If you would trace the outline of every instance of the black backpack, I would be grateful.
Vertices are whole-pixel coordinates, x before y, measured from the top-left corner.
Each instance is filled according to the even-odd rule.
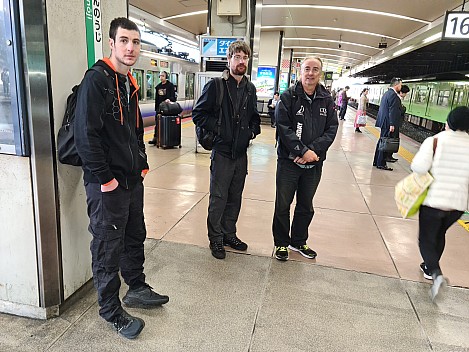
[[[218,112],[218,117],[216,127],[216,131],[209,131],[199,126],[196,126],[196,133],[199,144],[206,150],[212,150],[215,137],[220,133],[222,114],[221,104],[222,104],[224,92],[223,79],[224,78],[218,77],[212,79],[216,80],[215,81],[217,93],[216,102],[216,109]]]
[[[72,92],[67,99],[66,108],[62,124],[58,132],[57,141],[58,156],[59,160],[62,164],[66,164],[74,166],[82,166],[82,162],[79,156],[75,145],[74,136],[74,125],[75,113],[78,91],[81,85],[76,85],[72,88]],[[101,66],[93,66],[87,71],[92,70],[100,72],[108,77],[110,77],[108,72]]]

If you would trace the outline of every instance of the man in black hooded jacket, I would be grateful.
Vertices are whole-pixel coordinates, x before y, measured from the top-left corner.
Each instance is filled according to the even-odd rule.
[[[322,70],[322,61],[316,57],[306,57],[301,64],[301,80],[282,94],[275,112],[278,136],[275,210],[272,228],[275,246],[275,257],[279,260],[284,261],[288,260],[288,249],[298,252],[306,258],[314,259],[317,253],[306,245],[308,237],[308,228],[314,215],[313,198],[321,178],[323,162],[326,158],[326,152],[333,142],[337,133],[338,123],[334,108],[334,102],[329,92],[319,82]],[[293,200],[296,192],[296,204],[290,232],[290,206]]]
[[[256,87],[247,78],[245,74],[251,51],[248,45],[242,41],[234,41],[228,49],[227,54],[229,69],[223,72],[222,84],[224,91],[221,106],[221,127],[217,130],[217,123],[219,112],[216,106],[216,97],[221,93],[217,91],[215,80],[211,80],[206,84],[192,112],[193,122],[198,126],[210,131],[214,131],[218,133],[215,139],[211,156],[210,177],[210,193],[207,224],[211,251],[213,256],[218,259],[224,259],[226,255],[224,245],[227,245],[237,250],[246,251],[248,246],[236,236],[236,223],[240,212],[242,195],[247,171],[247,150],[250,140],[260,133],[260,118],[257,109]]]
[[[87,72],[79,88],[75,114],[75,144],[83,165],[84,179],[90,223],[88,228],[92,236],[91,246],[93,279],[98,294],[99,314],[107,321],[113,324],[118,333],[129,339],[136,338],[144,327],[144,320],[130,315],[122,308],[119,296],[120,281],[119,270],[129,289],[123,299],[125,305],[131,307],[155,307],[169,302],[168,296],[159,295],[147,284],[143,273],[144,255],[144,243],[146,236],[143,208],[143,197],[144,193],[143,180],[149,168],[143,140],[143,123],[138,103],[138,86],[129,69],[137,60],[140,50],[140,33],[138,27],[131,21],[126,18],[116,18],[110,23],[109,42],[111,49],[111,56],[95,63],[96,68]]]

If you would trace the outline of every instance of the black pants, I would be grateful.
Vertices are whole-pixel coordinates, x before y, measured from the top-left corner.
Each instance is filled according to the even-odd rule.
[[[455,210],[451,211],[446,211],[426,206],[421,206],[419,213],[419,246],[421,255],[429,271],[433,274],[441,274],[439,263],[445,247],[445,235],[450,226],[462,216],[463,212]]]
[[[344,119],[345,117],[348,105],[346,104],[342,104],[341,109],[340,107],[339,119]]]
[[[271,126],[275,126],[275,115],[274,111],[269,111],[269,115],[271,120]]]
[[[313,199],[319,184],[322,173],[322,165],[318,165],[310,169],[305,169],[301,168],[292,161],[287,159],[278,159],[277,163],[275,208],[272,228],[275,246],[287,246],[289,245],[298,246],[306,244],[308,237],[308,228],[312,220],[314,214]],[[290,206],[293,200],[296,192],[296,203],[293,220],[291,226],[291,240],[289,235],[290,231]]]
[[[224,237],[228,238],[236,235],[236,225],[241,207],[242,195],[245,183],[245,179],[247,174],[247,153],[242,156],[234,160],[226,157],[213,150],[211,155],[210,176],[210,191],[208,213],[207,224],[209,241],[213,242],[222,241]]]
[[[93,237],[90,246],[92,257],[92,267],[94,284],[98,293],[99,315],[108,321],[112,321],[114,317],[122,312],[121,303],[119,297],[119,290],[121,283],[119,276],[119,269],[126,284],[131,288],[137,288],[145,284],[145,276],[143,272],[144,254],[144,243],[146,236],[143,209],[143,202],[144,190],[143,183],[139,183],[129,189],[119,186],[116,190],[103,193],[100,189],[100,183],[85,183],[87,197],[88,213],[90,220],[89,230]]]

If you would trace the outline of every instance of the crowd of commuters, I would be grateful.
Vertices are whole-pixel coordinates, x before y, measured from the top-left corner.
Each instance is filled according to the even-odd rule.
[[[120,334],[130,339],[137,337],[145,326],[144,320],[126,313],[119,298],[120,275],[129,288],[122,300],[124,306],[152,308],[168,303],[170,297],[156,293],[147,282],[143,271],[146,230],[143,212],[144,196],[143,180],[149,169],[143,138],[143,121],[138,105],[138,86],[129,70],[138,59],[141,46],[139,28],[127,18],[116,18],[111,23],[109,33],[110,57],[96,62],[93,69],[86,72],[78,92],[76,114],[75,143],[83,165],[91,245],[93,280],[98,295],[99,315],[114,326]],[[308,230],[314,215],[313,199],[319,185],[327,152],[336,137],[338,126],[336,106],[340,106],[339,119],[345,119],[349,86],[337,94],[338,103],[321,83],[322,61],[317,57],[306,57],[301,64],[299,81],[280,95],[276,93],[269,103],[277,133],[277,162],[275,208],[272,223],[272,230],[276,260],[287,261],[290,249],[311,260],[318,255],[308,244]],[[244,41],[234,41],[227,50],[228,68],[222,73],[222,93],[214,80],[207,82],[193,110],[193,121],[197,126],[216,133],[210,160],[210,190],[207,223],[209,248],[216,259],[226,259],[225,245],[240,251],[246,251],[249,245],[238,237],[237,224],[248,167],[247,150],[251,140],[261,133],[255,86],[245,76],[252,51]],[[422,206],[419,217],[419,245],[423,261],[421,268],[426,278],[433,278],[432,299],[445,282],[439,263],[444,248],[446,231],[468,207],[469,165],[456,162],[465,158],[469,147],[469,108],[463,107],[450,112],[446,131],[426,140],[412,162],[412,169],[418,173],[431,172],[435,179]],[[393,78],[390,89],[382,97],[376,125],[381,128],[381,136],[397,135],[404,111],[400,100],[409,90],[399,78]],[[155,111],[163,100],[175,101],[174,87],[167,79],[167,72],[161,72],[161,82],[156,88]],[[366,115],[368,89],[364,89],[361,94],[354,125],[358,133],[364,124],[360,117]],[[386,164],[390,157],[376,149],[374,164],[380,169],[391,170]],[[292,221],[290,221],[290,207],[296,195],[296,203]],[[216,99],[223,96],[219,107]]]

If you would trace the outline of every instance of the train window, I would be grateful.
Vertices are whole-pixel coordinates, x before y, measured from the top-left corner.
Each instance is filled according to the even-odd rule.
[[[193,73],[187,73],[186,76],[185,95],[186,99],[191,100],[189,99],[194,99],[194,86],[195,74]]]
[[[450,91],[448,90],[440,90],[438,93],[438,95],[436,105],[443,106],[449,106],[449,101]]]
[[[133,76],[136,80],[139,87],[143,87],[143,79],[144,71],[139,69],[132,69],[132,74]],[[140,101],[143,97],[142,96],[141,90],[139,90],[139,99]]]
[[[464,93],[464,91],[460,89],[456,89],[455,94],[453,100],[453,107],[461,105],[463,105]]]
[[[158,82],[159,75],[159,71],[147,71],[146,76],[147,87],[146,88],[146,99],[149,100],[154,100],[155,98],[155,90],[156,84],[154,83]]]
[[[22,120],[24,104],[22,97],[24,97],[22,86],[16,79],[24,73],[20,71],[20,62],[19,51],[16,45],[21,40],[15,40],[15,36],[19,36],[16,30],[18,23],[14,23],[15,19],[19,18],[17,4],[13,2],[3,0],[1,1],[3,13],[0,19],[0,86],[0,153],[22,155],[24,156],[29,154],[28,147],[26,144],[25,127],[26,122]],[[15,14],[10,16],[11,13]]]
[[[170,76],[171,76],[170,81],[175,85],[175,89],[177,93],[178,85],[178,74],[176,73],[171,73]]]
[[[423,104],[426,102],[428,90],[427,86],[417,86],[416,91],[416,93],[414,97],[414,102],[418,104]]]

